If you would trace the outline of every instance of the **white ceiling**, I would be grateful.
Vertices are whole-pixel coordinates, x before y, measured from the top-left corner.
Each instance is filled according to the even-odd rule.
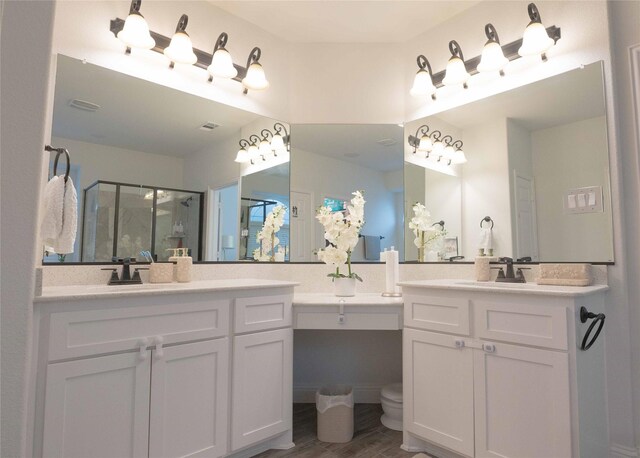
[[[393,124],[293,124],[291,128],[291,132],[293,155],[299,149],[348,162],[384,172],[402,169],[403,165],[403,128]],[[396,143],[387,147],[376,142],[380,140],[391,140]]]
[[[297,43],[397,43],[404,42],[449,19],[476,4],[480,1],[443,1],[361,0],[335,1],[331,0],[313,1],[226,1],[208,0],[214,5],[257,26],[286,41]]]
[[[100,67],[61,55],[58,57],[53,122],[53,135],[88,142],[151,153],[173,156],[184,156],[214,145],[232,135],[239,137],[239,129],[260,117],[255,114]],[[71,99],[79,99],[101,105],[97,112],[87,112],[68,106]],[[212,131],[202,131],[197,128],[207,122],[212,122],[221,125]]]

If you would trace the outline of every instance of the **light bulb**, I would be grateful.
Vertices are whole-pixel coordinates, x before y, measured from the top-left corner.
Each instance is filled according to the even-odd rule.
[[[451,145],[447,145],[444,149],[443,152],[443,156],[446,160],[450,161],[453,160],[455,154],[455,150],[454,149]]]
[[[418,147],[418,151],[424,152],[428,152],[432,150],[433,146],[433,145],[432,141],[428,135],[423,135],[420,139]]]
[[[207,70],[210,75],[214,77],[225,78],[235,78],[237,75],[237,70],[233,64],[232,58],[229,52],[224,48],[219,48],[214,52],[211,63],[208,67]]]
[[[259,154],[265,158],[269,155],[271,154],[272,150],[269,142],[265,139],[264,139],[260,142],[259,147]]]
[[[483,49],[480,62],[477,68],[479,72],[492,72],[497,71],[503,74],[503,70],[509,61],[504,55],[503,51],[499,43],[489,40],[485,45]]]
[[[436,141],[433,145],[432,154],[431,154],[435,160],[438,160],[443,154],[445,146],[444,145],[441,141]]]
[[[255,63],[250,64],[245,77],[242,81],[243,85],[248,89],[255,90],[263,90],[269,87],[269,83],[265,76],[264,70],[261,64],[257,62],[253,62]]]
[[[123,29],[117,34],[117,38],[121,40],[128,48],[152,49],[155,45],[155,40],[151,37],[148,25],[145,19],[140,13],[133,11],[127,17]]]
[[[186,32],[176,32],[172,38],[169,47],[164,49],[164,54],[170,59],[172,63],[190,64],[191,65],[197,62],[197,57],[193,51],[193,48],[191,40],[189,36]]]
[[[449,59],[446,67],[446,71],[445,76],[443,80],[443,84],[448,85],[453,85],[462,84],[466,87],[466,83],[470,77],[470,75],[467,71],[463,60],[458,57],[454,56]]]
[[[433,95],[436,91],[436,87],[433,85],[431,76],[428,71],[423,68],[416,73],[414,80],[413,86],[410,91],[410,94],[415,97],[419,97]]]
[[[245,163],[250,161],[249,153],[243,148],[238,151],[235,161],[236,162],[241,163]]]
[[[542,23],[532,21],[526,28],[523,36],[522,45],[517,52],[521,56],[543,55],[548,50],[556,44],[553,39],[549,37],[545,28]]]
[[[279,152],[284,151],[285,147],[283,139],[281,135],[280,134],[276,134],[272,137],[270,146],[272,150]]]

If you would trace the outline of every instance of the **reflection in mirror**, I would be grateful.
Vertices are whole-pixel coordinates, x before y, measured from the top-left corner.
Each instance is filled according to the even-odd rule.
[[[471,262],[481,249],[492,248],[495,256],[526,257],[543,262],[613,262],[613,241],[606,115],[602,63],[596,63],[406,124],[404,143],[407,202],[424,202],[434,221],[444,220],[447,233],[438,249],[440,260],[455,253],[453,237],[457,238],[458,253]],[[463,164],[448,163],[447,157],[431,148],[427,151],[408,137],[415,137],[417,128],[423,125],[429,125],[428,136],[436,130],[462,141],[467,162]],[[418,254],[413,244],[413,234],[405,228],[407,260],[417,260]],[[495,226],[490,232],[485,231],[491,224],[481,222],[488,215]],[[408,207],[405,221],[410,221],[413,212]]]
[[[365,206],[365,224],[361,231],[362,237],[352,256],[353,261],[380,262],[379,252],[392,246],[399,251],[400,260],[404,260],[403,223],[403,212],[404,202],[402,164],[402,127],[395,125],[298,124],[292,126],[291,181],[291,260],[301,262],[318,262],[314,251],[325,246],[323,228],[315,218],[315,210],[323,205],[339,208],[352,198],[351,193],[357,190],[364,190]]]
[[[248,112],[67,57],[58,55],[51,144],[69,149],[71,156],[71,177],[78,194],[78,230],[74,252],[63,257],[45,250],[44,262],[110,262],[113,256],[142,258],[139,251],[150,251],[157,260],[168,259],[169,248],[186,247],[195,261],[238,260],[240,245],[240,195],[237,188],[240,177],[268,167],[272,163],[257,165],[234,163],[240,140],[268,126],[272,129],[276,121]],[[288,189],[280,193],[288,197]]]

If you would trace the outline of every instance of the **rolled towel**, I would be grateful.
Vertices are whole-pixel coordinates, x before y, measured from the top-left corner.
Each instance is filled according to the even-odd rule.
[[[481,228],[479,240],[478,248],[483,249],[487,252],[488,250],[493,249],[493,243],[492,228]]]
[[[52,248],[55,253],[62,254],[72,253],[77,231],[77,194],[71,178],[65,182],[63,177],[54,176],[45,186],[43,202],[43,216],[41,222],[41,235],[43,240],[43,244]]]
[[[58,238],[57,245],[54,245],[54,250],[58,253],[62,254],[73,253],[75,241],[77,233],[77,218],[78,220],[77,208],[78,204],[77,199],[77,194],[71,178],[69,177],[66,183],[64,195],[63,214],[63,220],[62,229]]]

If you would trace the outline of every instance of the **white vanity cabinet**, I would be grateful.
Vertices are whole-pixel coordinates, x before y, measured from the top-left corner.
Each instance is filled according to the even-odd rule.
[[[36,346],[37,350],[33,439],[33,457],[222,457],[252,446],[263,449],[291,444],[292,339],[291,320],[291,302],[293,287],[172,294],[144,295],[114,298],[106,296],[42,301],[36,305]],[[242,315],[255,326],[243,334],[236,322]],[[268,401],[270,408],[266,412],[261,397]]]
[[[438,288],[437,282],[408,282],[403,284],[405,304],[405,325],[403,341],[404,420],[404,448],[411,451],[426,451],[441,456],[531,458],[598,457],[607,456],[607,440],[602,335],[590,351],[579,350],[584,328],[578,318],[579,308],[584,304],[590,311],[601,312],[604,305],[604,292],[596,289],[592,295],[570,295],[493,291],[488,288]]]

